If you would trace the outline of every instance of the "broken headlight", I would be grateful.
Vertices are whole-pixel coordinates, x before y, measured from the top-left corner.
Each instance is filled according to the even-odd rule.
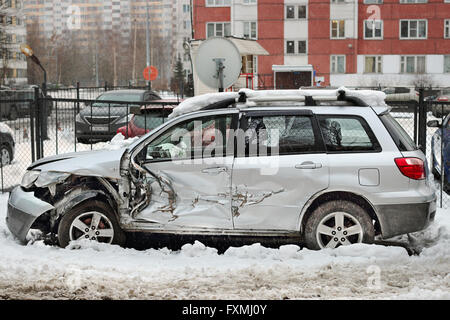
[[[40,174],[40,171],[30,170],[26,172],[22,178],[21,185],[22,187],[27,188],[31,187],[35,181],[36,181]]]
[[[51,171],[47,171],[43,172],[30,170],[26,172],[22,179],[22,184],[21,182],[22,187],[28,188],[35,184],[37,188],[48,187],[64,182],[71,174],[67,173]]]

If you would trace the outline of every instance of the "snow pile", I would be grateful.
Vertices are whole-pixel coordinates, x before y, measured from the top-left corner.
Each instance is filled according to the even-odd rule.
[[[169,116],[169,118],[174,118],[180,115],[200,110],[209,105],[217,102],[232,98],[237,99],[239,96],[237,92],[224,92],[222,93],[210,93],[186,99],[177,106]]]
[[[139,139],[139,137],[137,137],[125,139],[125,137],[122,133],[118,133],[108,142],[106,142],[102,149],[109,150],[117,150],[128,147],[130,145]]]
[[[223,254],[197,241],[192,244],[185,244],[178,252],[165,248],[140,251],[88,241],[72,242],[66,250],[44,245],[41,240],[27,246],[19,245],[5,226],[6,205],[8,194],[0,195],[0,298],[24,299],[58,298],[81,299],[300,299],[348,299],[352,298],[379,299],[450,299],[450,210],[439,210],[435,222],[427,230],[414,234],[417,242],[425,247],[419,256],[408,256],[404,248],[362,244],[319,251],[303,249],[296,245],[286,245],[276,249],[264,247],[260,244],[238,247],[231,247]]]

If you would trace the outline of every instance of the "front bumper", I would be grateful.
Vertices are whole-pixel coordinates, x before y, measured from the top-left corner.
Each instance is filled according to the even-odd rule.
[[[379,205],[375,206],[380,224],[381,225],[382,237],[386,239],[399,235],[415,232],[425,229],[434,219],[436,211],[436,196],[432,201],[423,203],[405,204],[397,204]]]
[[[7,226],[11,233],[17,237],[22,242],[26,242],[26,237],[31,227],[38,217],[50,210],[54,209],[54,206],[35,197],[33,192],[25,192],[20,186],[12,190],[8,201],[8,205],[6,221]]]

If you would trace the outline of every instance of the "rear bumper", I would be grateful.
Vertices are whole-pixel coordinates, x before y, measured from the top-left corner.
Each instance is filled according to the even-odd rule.
[[[105,127],[105,131],[96,130],[95,126],[91,127],[92,126],[84,123],[78,122],[76,124],[76,137],[82,139],[92,140],[107,141],[113,138],[117,134],[117,130],[121,127],[126,126],[126,123],[118,123],[101,125]]]
[[[35,197],[33,192],[26,192],[20,187],[16,187],[11,193],[8,201],[8,205],[6,221],[7,226],[11,233],[17,237],[21,242],[25,242],[27,234],[33,224],[39,216],[50,210],[54,209],[53,206]]]
[[[432,201],[423,203],[405,204],[397,204],[379,205],[375,206],[380,224],[383,238],[390,238],[394,236],[415,232],[425,229],[434,219],[436,211],[436,196]]]

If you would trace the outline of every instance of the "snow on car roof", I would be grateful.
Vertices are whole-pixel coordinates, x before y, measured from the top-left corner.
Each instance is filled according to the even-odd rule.
[[[201,110],[210,105],[227,99],[238,99],[241,94],[245,94],[246,98],[250,100],[257,100],[261,101],[266,99],[270,101],[276,99],[289,99],[300,98],[308,96],[324,99],[330,98],[331,99],[336,98],[343,92],[345,92],[345,97],[356,98],[361,100],[370,106],[387,106],[385,102],[386,95],[384,92],[372,90],[352,90],[344,87],[341,87],[337,89],[315,89],[307,90],[301,89],[295,90],[260,90],[242,89],[238,92],[210,93],[187,99],[180,103],[169,116],[169,118],[174,118],[183,114]]]

